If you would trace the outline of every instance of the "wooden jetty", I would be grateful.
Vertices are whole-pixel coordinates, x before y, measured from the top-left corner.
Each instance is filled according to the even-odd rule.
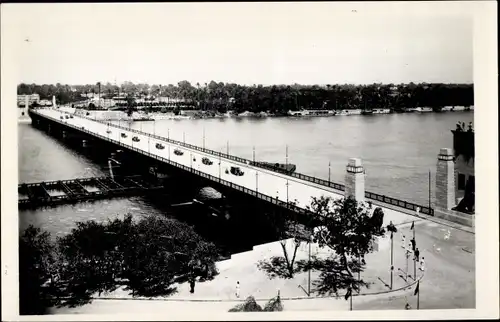
[[[82,178],[67,180],[49,181],[33,183],[25,183],[18,185],[18,209],[30,208],[34,208],[46,206],[52,206],[83,201],[116,197],[121,196],[125,196],[146,194],[163,188],[163,186],[150,181],[139,175],[133,176],[109,176],[86,178]]]

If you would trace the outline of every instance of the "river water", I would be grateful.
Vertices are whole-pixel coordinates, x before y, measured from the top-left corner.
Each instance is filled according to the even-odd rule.
[[[254,146],[256,160],[285,163],[288,149],[288,162],[297,165],[297,172],[326,179],[330,176],[331,181],[343,183],[347,161],[352,157],[361,158],[366,170],[366,190],[424,205],[428,205],[428,171],[431,170],[431,195],[434,195],[434,177],[439,148],[452,147],[452,130],[458,120],[467,124],[475,118],[473,112],[458,112],[390,114],[365,116],[360,115],[317,118],[262,118],[175,120],[164,120],[153,122],[133,122],[131,127],[211,149],[225,152],[252,160]],[[19,124],[19,183],[106,175],[105,165],[98,164],[28,124]],[[162,215],[165,211],[143,198],[142,197],[99,201],[37,210],[20,212],[20,230],[31,224],[41,227],[57,236],[68,233],[77,221],[94,219],[99,221],[129,213],[136,215],[155,214]]]

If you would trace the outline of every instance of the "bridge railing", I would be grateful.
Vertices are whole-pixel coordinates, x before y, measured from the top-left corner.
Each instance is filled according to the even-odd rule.
[[[295,172],[291,173],[284,171],[280,168],[255,162],[250,160],[239,157],[200,147],[194,145],[164,137],[149,133],[113,124],[108,121],[93,119],[89,117],[81,115],[76,115],[79,117],[90,121],[97,122],[113,127],[142,135],[148,136],[155,139],[185,147],[219,157],[231,160],[276,172],[310,182],[323,186],[332,188],[341,191],[345,191],[345,185],[303,174]],[[402,200],[367,191],[365,193],[365,198],[409,210],[415,211],[418,207],[421,213],[433,216],[435,211],[431,208]],[[107,140],[110,140],[97,134],[95,134]],[[90,131],[83,130],[85,132],[92,134]],[[54,121],[61,123],[58,119]],[[63,123],[67,126],[71,124]],[[82,129],[74,127],[81,131]]]
[[[69,124],[65,124],[88,134],[111,142],[127,149],[134,151],[184,170],[231,188],[256,197],[260,199],[295,212],[301,214],[313,214],[308,210],[300,207],[290,202],[285,202],[267,195],[258,192],[222,179],[200,171],[176,162],[157,155],[131,146],[126,145],[121,142],[84,129],[79,128]]]
[[[250,160],[225,153],[223,153],[183,142],[137,130],[110,123],[106,121],[93,119],[85,116],[78,116],[92,121],[97,122],[117,128],[153,138],[174,144],[216,156],[242,163],[269,170],[310,182],[335,189],[341,191],[345,191],[345,186],[342,184],[295,172],[290,173],[282,169],[282,168],[264,164]]]

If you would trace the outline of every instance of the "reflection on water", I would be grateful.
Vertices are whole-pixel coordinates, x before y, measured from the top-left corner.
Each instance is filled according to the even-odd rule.
[[[440,148],[453,146],[451,132],[457,121],[473,121],[473,112],[451,112],[449,113],[402,114],[316,118],[303,119],[295,118],[221,119],[142,122],[131,124],[132,128],[139,129],[181,141],[185,138],[185,142],[217,150],[252,159],[254,145],[256,159],[274,162],[285,162],[287,144],[289,162],[297,165],[297,172],[328,179],[329,167],[332,181],[343,183],[347,161],[351,157],[362,158],[366,171],[366,186],[367,190],[426,205],[428,201],[428,172],[430,168],[434,179],[437,156]],[[19,129],[19,182],[35,182],[45,180],[56,180],[105,175],[104,165],[98,165],[84,156],[66,147],[55,139],[27,124],[20,124]],[[42,227],[57,235],[68,233],[76,221],[93,219],[101,221],[111,217],[130,213],[137,217],[147,214],[165,215],[165,210],[161,210],[146,199],[134,197],[68,205],[32,211],[22,211],[20,215],[20,230],[31,223]]]

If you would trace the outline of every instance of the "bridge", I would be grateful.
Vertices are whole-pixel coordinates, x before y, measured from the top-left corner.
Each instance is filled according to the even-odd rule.
[[[57,205],[97,199],[144,194],[161,189],[162,185],[157,185],[147,180],[141,176],[106,176],[104,177],[82,178],[76,179],[39,182],[35,183],[25,183],[18,185],[18,206],[20,209],[27,208],[32,208]]]
[[[89,138],[107,142],[193,174],[205,179],[299,213],[307,213],[306,207],[310,204],[311,198],[325,196],[337,199],[343,197],[346,192],[346,186],[334,182],[290,171],[284,171],[282,167],[275,167],[271,164],[258,162],[215,151],[129,128],[50,108],[30,110],[29,113],[34,123],[44,122],[60,128],[64,131],[74,131],[86,134]],[[389,208],[404,212],[415,212],[418,208],[421,214],[433,215],[435,211],[431,208],[363,190],[365,198],[376,204],[385,205]]]

